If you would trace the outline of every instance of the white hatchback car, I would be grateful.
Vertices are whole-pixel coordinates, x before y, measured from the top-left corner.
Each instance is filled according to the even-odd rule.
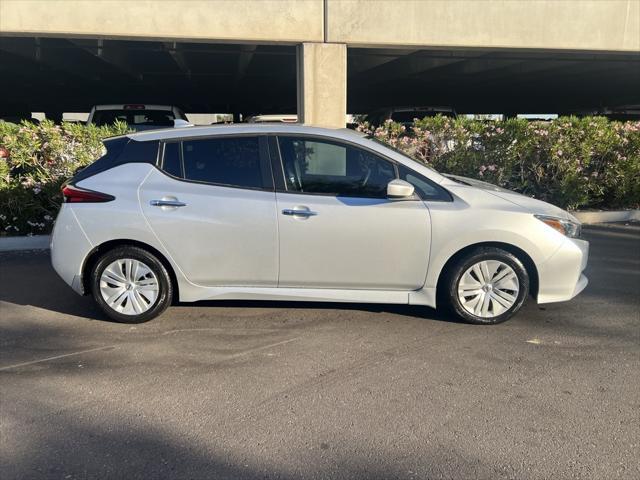
[[[400,153],[355,131],[295,125],[239,124],[141,132],[105,140],[106,155],[78,173],[62,190],[65,200],[56,222],[51,243],[52,263],[59,275],[78,293],[91,295],[108,316],[120,322],[139,323],[161,314],[174,299],[186,302],[215,299],[256,299],[413,304],[449,307],[456,316],[473,323],[490,324],[503,322],[520,309],[529,293],[540,303],[570,300],[588,284],[583,272],[587,262],[588,243],[580,238],[580,222],[558,207],[480,182],[446,177]]]

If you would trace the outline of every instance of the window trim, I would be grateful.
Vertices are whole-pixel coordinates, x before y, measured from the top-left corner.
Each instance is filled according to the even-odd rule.
[[[163,174],[170,178],[181,182],[220,187],[257,191],[274,192],[274,180],[269,153],[268,144],[268,135],[262,134],[246,134],[209,135],[205,136],[172,138],[160,140],[161,146],[161,157],[155,166]],[[256,138],[258,141],[258,151],[260,171],[264,187],[253,187],[195,180],[185,178],[183,143],[185,141],[202,141],[214,139],[245,138],[245,137]],[[182,177],[177,177],[164,170],[164,165],[165,145],[171,143],[179,143],[180,166]]]
[[[164,173],[172,178],[175,178],[180,180],[184,180],[184,169],[182,153],[182,141],[162,141],[159,151],[160,151],[159,158],[157,163],[157,167]],[[177,177],[169,173],[165,169],[165,158],[166,148],[167,144],[175,144],[179,144],[178,152],[179,160],[179,166],[182,177]]]
[[[286,184],[283,166],[281,159],[281,154],[278,139],[276,135],[268,135],[269,149],[269,155],[273,178],[276,192],[286,192]]]
[[[446,202],[453,202],[453,197],[449,191],[424,175],[405,165],[377,151],[357,143],[346,140],[328,136],[314,134],[296,133],[274,133],[269,135],[273,140],[277,148],[269,152],[279,155],[276,161],[272,160],[272,165],[274,173],[274,178],[277,174],[276,189],[276,193],[285,193],[303,195],[335,197],[372,199],[379,199],[383,198],[392,201],[399,201],[399,199],[390,199],[387,197],[376,197],[315,192],[302,192],[288,189],[285,179],[283,158],[280,149],[280,142],[279,137],[298,137],[322,140],[356,148],[363,150],[380,158],[392,164],[395,172],[395,179],[400,179],[398,165],[402,166],[412,171],[432,185],[441,193],[443,198],[433,199],[422,199],[419,194],[415,191],[415,198],[400,199],[400,201]]]

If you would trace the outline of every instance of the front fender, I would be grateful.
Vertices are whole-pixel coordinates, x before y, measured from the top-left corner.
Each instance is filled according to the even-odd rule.
[[[432,246],[425,288],[435,288],[444,266],[457,253],[469,246],[496,243],[501,243],[516,247],[526,253],[536,266],[541,265],[557,251],[565,240],[565,237],[546,226],[531,214],[514,211],[466,209],[453,212],[446,209],[430,208],[432,221]]]

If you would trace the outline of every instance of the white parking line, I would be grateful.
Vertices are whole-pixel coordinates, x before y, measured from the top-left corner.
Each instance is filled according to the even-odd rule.
[[[303,337],[296,337],[290,339],[284,340],[276,343],[270,344],[255,348],[251,349],[235,354],[229,356],[224,358],[223,361],[254,353],[260,351],[272,348],[278,346],[286,344],[300,339]]]
[[[86,353],[103,350],[115,348],[115,345],[106,346],[100,347],[75,352],[46,358],[12,365],[0,367],[0,371],[2,371],[29,365],[51,361],[71,356],[80,355]]]

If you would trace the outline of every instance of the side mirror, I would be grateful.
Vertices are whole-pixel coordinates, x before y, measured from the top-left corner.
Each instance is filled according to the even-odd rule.
[[[393,199],[398,199],[410,197],[414,195],[415,189],[413,185],[406,181],[399,179],[394,179],[388,183],[387,188],[387,197]]]

